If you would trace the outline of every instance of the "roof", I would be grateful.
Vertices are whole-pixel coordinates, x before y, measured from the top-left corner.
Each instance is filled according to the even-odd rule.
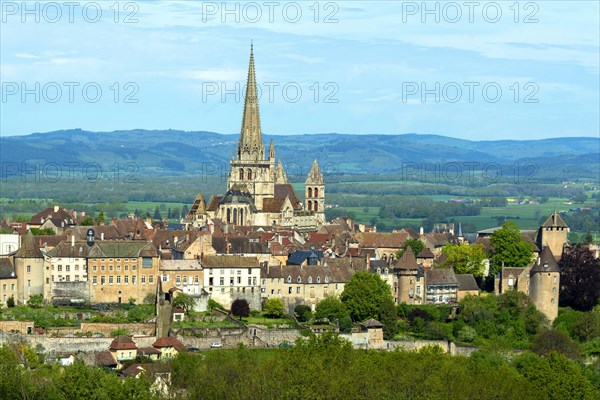
[[[478,291],[479,289],[474,277],[472,274],[457,274],[455,275],[457,282],[458,280],[458,286],[460,291]]]
[[[409,245],[406,249],[395,265],[395,269],[412,270],[418,270],[418,265],[412,249]]]
[[[377,328],[383,328],[384,325],[380,322],[372,318],[370,318],[361,324],[361,326],[368,329]]]
[[[98,352],[95,355],[95,363],[97,366],[116,367],[117,363],[111,352],[107,350],[102,351]]]
[[[69,240],[65,240],[60,243],[46,254],[51,257],[61,257],[82,258],[86,258],[90,250],[90,246],[84,241],[76,241],[73,243]]]
[[[161,348],[172,347],[176,349],[178,351],[184,351],[188,349],[175,337],[163,337],[154,342],[152,346],[156,348]]]
[[[111,344],[109,348],[111,350],[118,350],[137,349],[137,347],[135,343],[130,336],[119,336],[115,337]]]
[[[561,272],[557,262],[552,253],[549,247],[544,247],[537,261],[531,269],[531,274],[538,272]]]
[[[22,258],[42,258],[43,256],[41,251],[37,243],[33,234],[29,230],[25,235],[21,237],[21,245],[19,249],[15,254],[15,257]]]
[[[143,372],[145,372],[145,368],[142,365],[134,363],[125,369],[121,371],[121,374],[125,376],[136,376]]]
[[[156,348],[152,347],[144,347],[146,348],[142,348],[138,349],[137,354],[143,356],[154,354],[160,355],[161,353],[161,351]]]
[[[323,185],[324,183],[323,175],[320,170],[319,166],[316,159],[313,162],[311,169],[308,174],[306,179],[305,184],[316,185]]]
[[[418,253],[419,254],[415,257],[420,258],[432,258],[436,257],[434,255],[429,248],[425,247]]]
[[[133,257],[131,258],[140,257],[158,257],[158,252],[156,247],[152,243],[141,241],[96,241],[89,251],[89,257],[93,258],[122,257],[126,258]]]
[[[253,197],[250,192],[248,192],[246,188],[238,187],[232,187],[232,189],[228,190],[222,198],[221,197],[217,204],[248,204],[253,211],[255,210]]]
[[[564,228],[568,228],[567,224],[565,222],[562,218],[557,212],[556,209],[546,220],[541,226],[542,227],[553,227]]]
[[[503,267],[501,272],[502,274],[502,278],[507,278],[512,275],[514,277],[519,277],[521,274],[525,269],[525,268],[505,267]]]
[[[16,275],[14,267],[11,259],[7,257],[0,257],[0,279],[16,279]]]
[[[275,184],[274,187],[274,197],[283,199],[286,197],[288,197],[293,207],[297,210],[302,208],[302,204],[298,198],[296,192],[291,184]]]
[[[207,211],[217,211],[218,207],[219,204],[222,197],[223,196],[215,196],[211,197],[210,201],[207,207]]]
[[[352,259],[347,258],[343,259],[326,259],[332,261],[324,265],[302,267],[298,265],[286,265],[278,267],[276,266],[262,269],[261,277],[270,278],[280,278],[286,280],[290,277],[293,283],[297,283],[299,277],[301,282],[306,283],[311,279],[313,284],[342,283],[349,281],[355,272],[366,270],[366,263],[364,259]]]
[[[203,267],[208,268],[254,268],[259,267],[258,260],[254,257],[245,257],[237,255],[217,255],[215,256],[205,256],[203,263]]]
[[[283,198],[264,198],[263,201],[263,212],[270,212],[274,213],[281,212],[285,201],[285,197]]]
[[[425,271],[426,285],[459,285],[455,274],[452,268],[445,268],[443,269],[432,269]]]
[[[68,225],[75,225],[76,222],[70,212],[64,209],[57,206],[52,206],[54,207],[49,207],[32,216],[30,220],[30,224],[37,225],[43,224],[46,220],[50,219],[58,221],[62,221]],[[60,226],[60,223],[56,226]]]
[[[75,235],[76,240],[87,240],[87,233],[88,229],[93,229],[97,239],[104,238],[103,240],[113,240],[126,239],[127,235],[120,232],[116,225],[112,224],[107,225],[85,226],[78,226],[69,228],[64,231],[64,234],[68,236]]]
[[[264,242],[251,242],[248,236],[239,236],[217,237],[212,237],[212,245],[216,252],[220,254],[265,254],[270,253],[268,243]]]
[[[159,270],[164,271],[193,271],[202,270],[202,266],[199,261],[195,259],[187,260],[165,260],[161,259],[160,261]]]
[[[287,261],[288,265],[300,265],[305,261],[310,259],[317,260],[323,259],[324,255],[322,250],[298,250],[289,256]]]
[[[400,249],[410,237],[409,233],[405,232],[397,232],[395,233],[362,233],[358,235],[358,239],[360,243],[363,248],[396,248]]]

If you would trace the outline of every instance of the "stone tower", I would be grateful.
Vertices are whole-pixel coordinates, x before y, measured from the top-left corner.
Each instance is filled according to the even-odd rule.
[[[325,197],[325,188],[323,175],[320,170],[318,163],[315,159],[305,181],[305,210],[314,212],[317,225],[321,225],[325,223],[324,205]]]
[[[230,162],[231,167],[228,180],[228,189],[250,194],[254,200],[254,205],[258,211],[262,211],[264,199],[273,196],[274,191],[275,163],[275,151],[272,141],[269,150],[269,154],[265,158],[265,149],[262,137],[255,72],[253,46],[251,46],[246,92],[241,130],[237,152]]]
[[[560,258],[562,255],[564,245],[567,243],[567,233],[569,232],[569,228],[560,215],[555,210],[546,220],[539,229],[538,240],[538,246],[540,249],[546,246],[548,246],[554,256]]]
[[[552,322],[558,315],[559,292],[560,286],[560,270],[551,250],[547,245],[543,249],[538,259],[531,269],[530,274],[529,295],[533,304]]]

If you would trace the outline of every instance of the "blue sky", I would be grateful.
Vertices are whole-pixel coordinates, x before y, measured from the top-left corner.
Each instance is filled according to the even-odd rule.
[[[237,133],[240,127],[250,42],[254,43],[257,78],[263,89],[260,101],[263,133],[280,135],[328,132],[390,134],[413,133],[444,135],[474,140],[527,139],[566,136],[599,136],[599,3],[595,1],[521,1],[476,2],[471,7],[465,2],[324,1],[318,2],[259,1],[251,3],[145,1],[129,2],[77,2],[71,7],[58,3],[28,2],[26,11],[20,2],[2,1],[0,78],[2,82],[0,135],[5,136],[74,128],[98,131],[130,129],[177,129]],[[55,5],[61,5],[60,16]]]

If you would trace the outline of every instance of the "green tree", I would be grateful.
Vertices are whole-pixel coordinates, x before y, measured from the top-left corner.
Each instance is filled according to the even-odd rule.
[[[508,221],[503,224],[501,229],[494,232],[491,236],[491,243],[494,249],[490,258],[490,272],[495,275],[500,272],[503,265],[509,267],[525,267],[532,262],[533,252],[534,249],[532,244],[525,241],[521,235],[519,227],[513,221]]]
[[[370,273],[366,271],[361,271],[354,274],[346,284],[340,299],[346,307],[354,321],[362,321],[371,318],[378,318],[382,310],[384,302],[389,299],[393,301],[390,286],[382,280],[379,275]]]
[[[12,308],[15,307],[15,303],[14,296],[11,295],[7,300],[7,306],[8,308]]]
[[[315,319],[320,320],[326,319],[331,322],[335,322],[336,320],[340,320],[346,316],[350,316],[345,306],[338,298],[331,296],[327,296],[316,305],[315,312]]]
[[[583,313],[579,318],[573,329],[573,334],[577,336],[581,341],[585,341],[596,338],[600,338],[600,306],[596,306],[594,310],[587,312]]]
[[[192,310],[195,304],[195,299],[188,294],[181,292],[177,292],[177,293],[173,301],[173,307],[180,307],[184,309],[187,315]]]
[[[32,308],[40,308],[43,304],[43,296],[42,294],[38,294],[36,295],[32,295],[27,302],[27,305]]]
[[[399,329],[395,304],[391,298],[386,298],[383,303],[379,317],[380,322],[384,325],[383,330],[384,339],[391,340],[399,331]]]
[[[93,218],[88,216],[79,224],[82,226],[92,226],[94,225],[94,221]]]
[[[265,301],[264,305],[263,310],[268,317],[273,318],[280,318],[285,315],[285,311],[283,303],[280,298],[272,297],[274,298],[269,298]]]
[[[552,352],[557,352],[569,358],[574,359],[579,358],[579,350],[577,344],[570,339],[567,335],[555,330],[547,330],[536,336],[530,348],[531,351],[541,356],[547,356]]]
[[[154,305],[156,302],[156,293],[154,292],[150,292],[144,297],[143,302],[143,304],[152,305]]]
[[[310,306],[304,304],[300,304],[295,307],[294,312],[297,318],[300,322],[305,322],[309,321],[312,317],[312,311]]]
[[[100,211],[96,220],[96,224],[99,225],[104,225],[105,221],[105,218],[104,211]]]
[[[452,267],[457,274],[472,274],[475,276],[479,277],[483,275],[484,269],[483,261],[486,259],[486,255],[483,249],[483,245],[479,244],[469,245],[468,243],[456,244],[451,244],[449,243],[442,247],[442,252],[447,255],[447,261],[439,266],[442,268]]]
[[[559,262],[560,273],[560,284],[561,284],[559,301],[561,306],[569,306],[577,310],[587,311],[597,304],[600,294],[600,259],[595,259],[592,252],[586,247],[582,245],[575,245],[565,250]]]
[[[400,258],[408,247],[412,247],[411,248],[416,257],[424,248],[425,246],[424,242],[419,239],[411,239],[413,238],[406,240],[404,244],[400,250],[398,250],[396,254],[397,258]]]
[[[158,206],[155,209],[153,217],[153,220],[158,220],[158,221],[162,220],[162,216]]]
[[[239,318],[240,320],[244,317],[248,317],[250,314],[250,307],[248,301],[244,299],[237,299],[233,301],[231,308],[231,313],[235,316]]]

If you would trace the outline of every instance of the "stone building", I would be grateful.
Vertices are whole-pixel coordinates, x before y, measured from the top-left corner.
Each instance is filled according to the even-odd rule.
[[[204,281],[204,289],[209,293],[210,297],[226,307],[229,307],[234,300],[240,298],[246,299],[249,303],[251,308],[256,309],[261,309],[260,300],[260,263],[253,257],[244,257],[236,255],[221,255],[219,256],[205,256],[202,262]]]
[[[0,307],[6,307],[8,299],[12,297],[16,303],[17,295],[17,278],[14,267],[12,258],[6,257],[0,257]]]
[[[29,231],[21,237],[21,246],[14,256],[14,262],[17,279],[17,297],[14,298],[20,304],[25,304],[28,300],[30,296],[44,293],[44,285],[45,279],[49,276],[48,272],[45,268],[44,256],[36,239],[32,233]]]
[[[557,262],[550,248],[551,247],[544,247],[539,258],[530,269],[530,276],[529,295],[533,304],[552,322],[558,315],[558,308],[560,284],[560,270]]]
[[[569,231],[569,228],[561,216],[555,210],[540,227],[538,233],[538,246],[541,250],[546,246],[548,246],[555,257],[559,259],[562,255],[564,245],[567,243],[567,235]]]

